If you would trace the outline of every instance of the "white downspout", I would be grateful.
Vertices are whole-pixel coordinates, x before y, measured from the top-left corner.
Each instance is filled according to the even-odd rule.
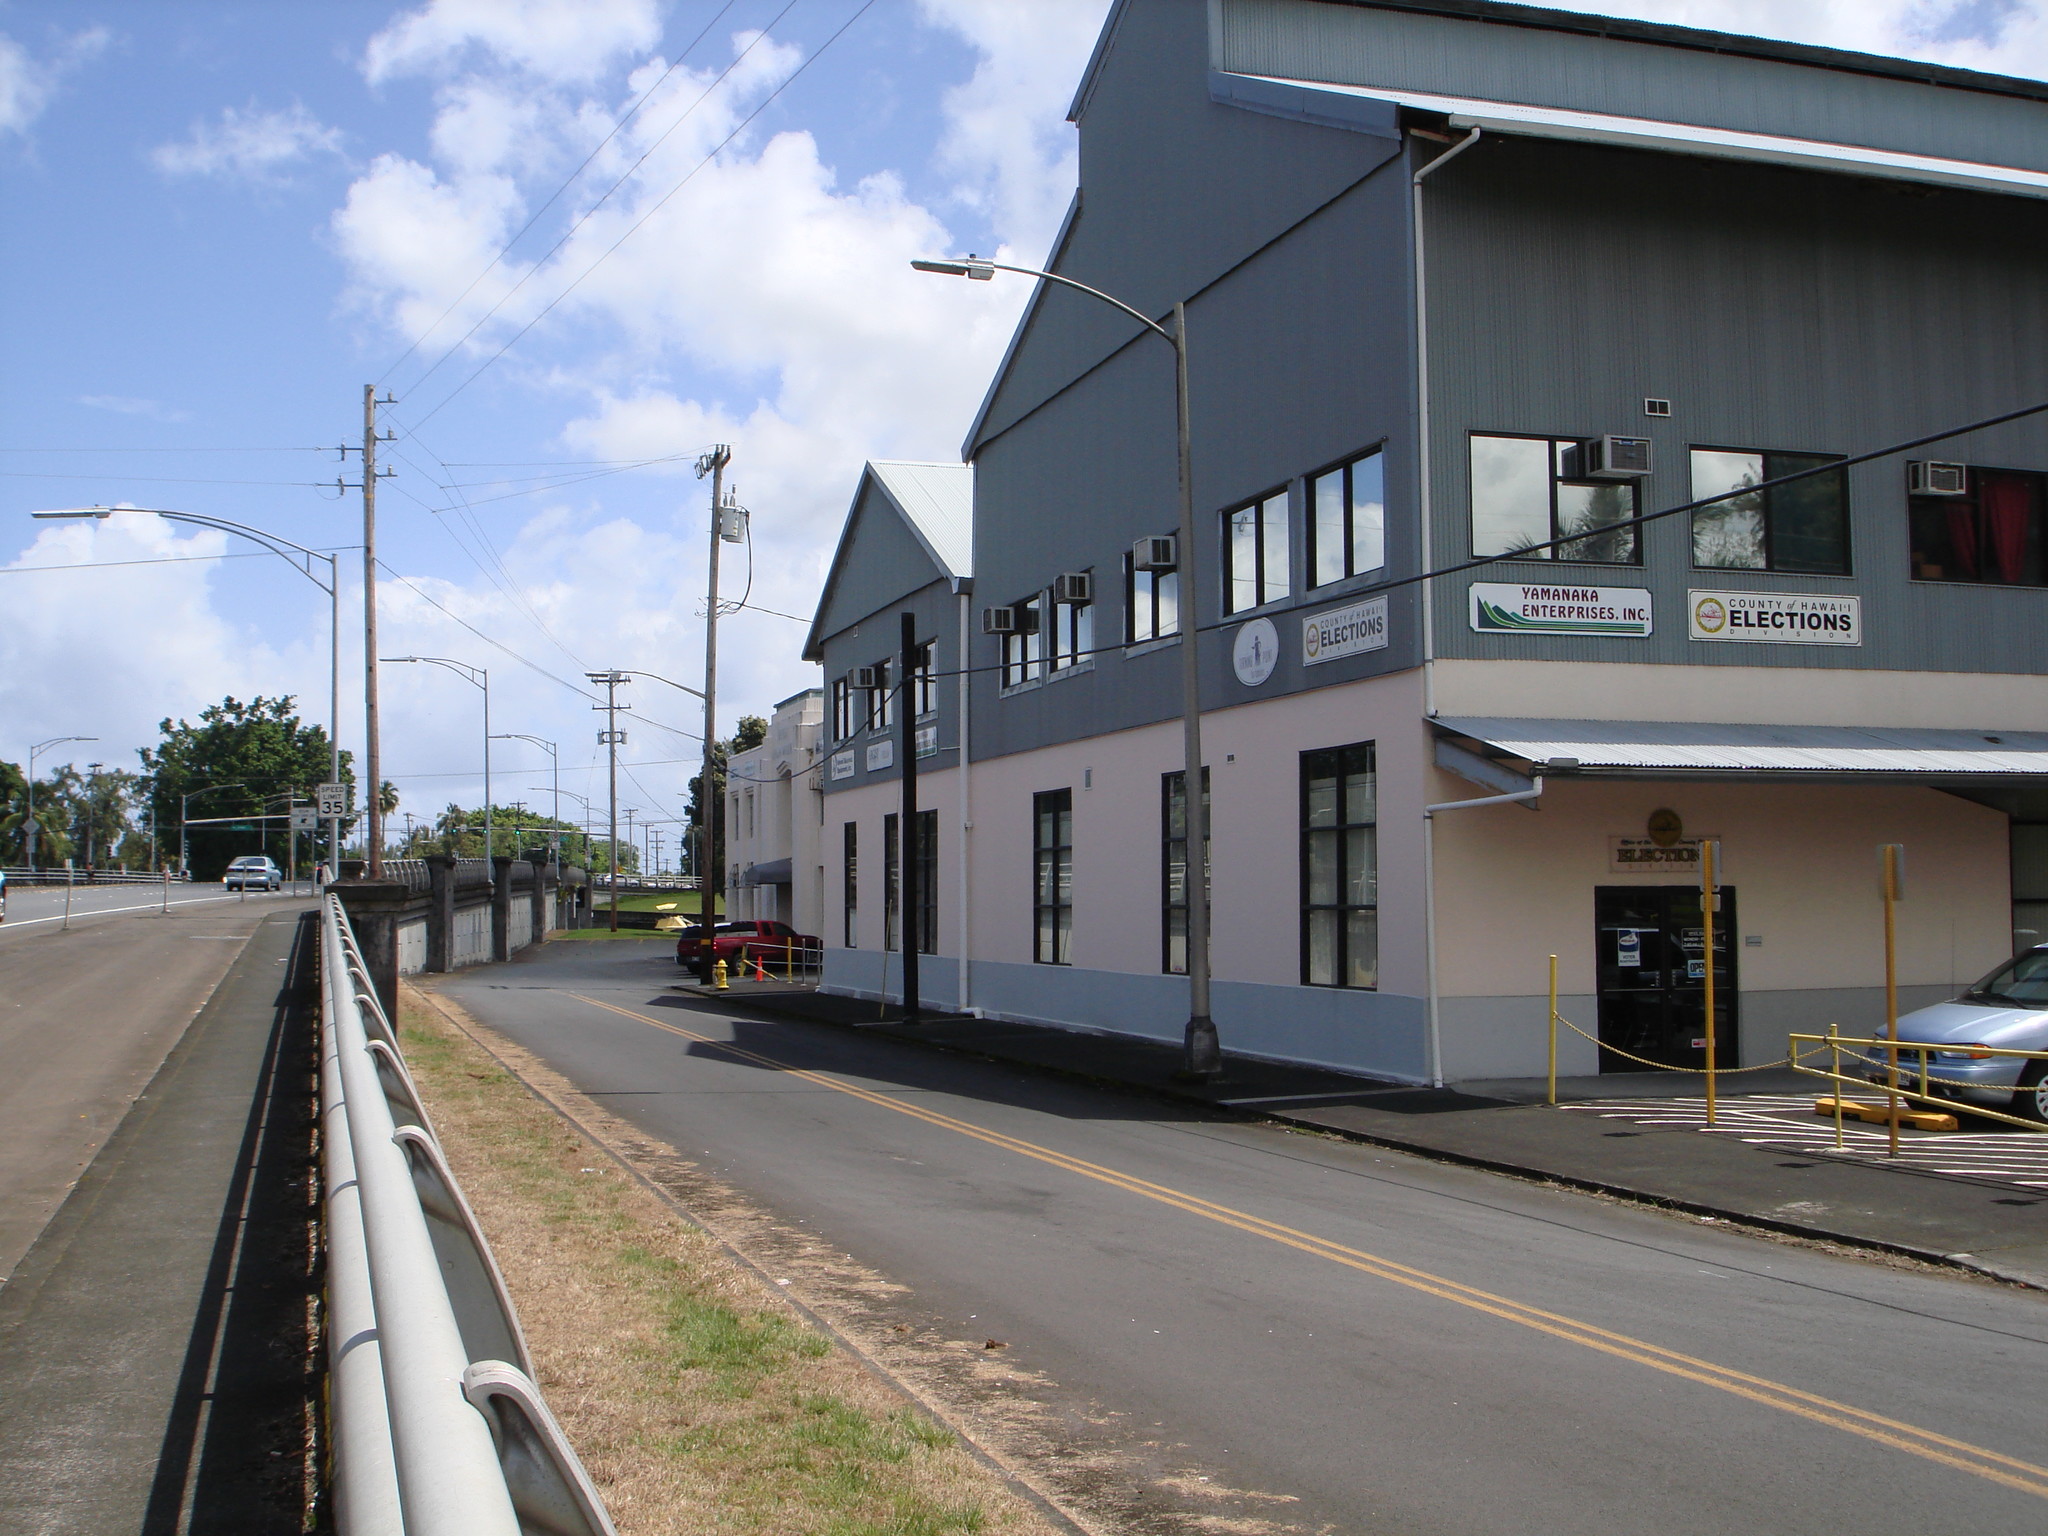
[[[972,828],[969,786],[970,702],[969,644],[970,637],[971,591],[963,587],[957,594],[958,618],[957,739],[958,807],[958,916],[959,952],[957,968],[958,1012],[963,1015],[971,1013],[971,864],[969,844]]]
[[[1433,565],[1432,441],[1429,402],[1428,318],[1422,181],[1478,141],[1482,131],[1475,127],[1457,144],[1411,174],[1411,221],[1415,333],[1414,337],[1418,459],[1417,472],[1420,537],[1419,569],[1426,573]],[[1433,817],[1424,810],[1424,846],[1426,1011],[1429,1072],[1432,1087],[1443,1087]],[[1419,595],[1422,612],[1422,664],[1425,716],[1432,719],[1436,713],[1434,690],[1434,588],[1425,582]]]

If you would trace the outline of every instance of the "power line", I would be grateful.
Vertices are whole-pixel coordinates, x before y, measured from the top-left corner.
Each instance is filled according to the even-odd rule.
[[[230,559],[262,559],[274,552],[266,550],[211,555],[167,557],[132,560],[32,566],[12,566],[0,567],[0,574],[13,574],[37,571],[72,571],[193,562],[207,562]]]
[[[418,349],[504,259],[511,250],[538,222],[625,128],[653,95],[681,65],[732,7],[736,0],[728,0],[690,43],[681,50],[663,73],[618,119],[604,138],[502,247],[461,293],[406,349],[384,372],[379,381],[383,382]],[[445,353],[413,387],[417,388],[446,357]]]
[[[155,476],[124,474],[81,474],[22,471],[0,471],[0,477],[68,480],[129,481],[133,482],[282,487],[305,487],[324,490],[331,489],[331,482],[293,482],[266,480]]]
[[[628,169],[542,254],[512,288],[491,305],[410,387],[415,391],[458,351],[556,255],[606,202],[739,66],[797,2],[790,0],[765,29],[761,29],[740,53]]]
[[[0,447],[0,453],[104,454],[125,453],[262,453],[333,452],[332,445],[281,447],[128,447]]]
[[[876,0],[864,0],[857,10],[834,32],[818,50],[810,55],[717,145],[577,277],[425,415],[418,424],[423,425],[458,396],[562,302],[649,221],[707,165],[748,127],[839,40],[842,35],[873,6]]]

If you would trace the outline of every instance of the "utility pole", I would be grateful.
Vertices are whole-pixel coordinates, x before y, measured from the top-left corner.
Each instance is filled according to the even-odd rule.
[[[625,734],[616,728],[616,712],[631,705],[620,705],[616,699],[616,687],[628,680],[628,674],[617,670],[586,673],[589,680],[606,688],[608,697],[604,704],[592,706],[607,713],[607,728],[600,733],[600,743],[608,748],[609,786],[609,840],[610,932],[618,932],[618,891],[619,863],[618,856],[617,746],[625,740]]]
[[[898,687],[898,747],[901,794],[898,859],[902,938],[903,1022],[915,1023],[920,1009],[920,970],[919,945],[922,935],[919,921],[918,816],[916,733],[918,662],[917,619],[913,611],[901,613],[901,654]]]
[[[718,444],[695,462],[697,477],[711,476],[711,511],[707,582],[704,700],[703,758],[699,797],[699,881],[701,948],[709,978],[718,896],[722,888],[722,853],[717,836],[723,797],[715,778],[717,743],[716,720],[716,676],[720,557],[725,528],[724,470],[731,460],[730,445]]]
[[[379,440],[376,424],[377,405],[395,403],[390,396],[379,402],[374,384],[363,386],[362,478],[366,724],[365,744],[367,840],[367,872],[369,879],[383,878],[383,828],[378,662],[375,519],[376,447]]]

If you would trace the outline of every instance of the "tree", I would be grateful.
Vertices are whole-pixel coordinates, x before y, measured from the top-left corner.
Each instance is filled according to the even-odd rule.
[[[132,832],[131,811],[136,805],[140,776],[120,770],[93,769],[88,775],[76,779],[64,798],[68,821],[65,829],[74,856],[88,866],[106,868],[118,862],[123,841]]]
[[[37,782],[34,797],[36,863],[43,865],[70,855],[71,845],[67,830],[71,822],[69,785],[78,775],[66,767]],[[20,766],[0,761],[0,842],[1,858],[13,858],[27,863],[30,838],[28,816],[28,781]]]
[[[234,856],[266,851],[272,841],[271,823],[253,819],[267,812],[282,812],[292,796],[308,801],[330,771],[330,741],[323,727],[302,725],[290,695],[268,700],[260,696],[245,704],[230,697],[202,711],[198,722],[162,720],[160,745],[139,754],[152,779],[150,799],[161,835],[167,840],[179,834],[181,797],[190,796],[189,817],[212,824],[186,826],[190,863],[195,879],[215,880]],[[353,782],[350,755],[342,754],[342,782]],[[282,852],[286,835],[280,821],[273,841]]]

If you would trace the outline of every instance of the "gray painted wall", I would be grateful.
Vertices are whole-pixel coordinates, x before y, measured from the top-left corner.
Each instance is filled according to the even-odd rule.
[[[818,632],[829,640],[897,603],[906,592],[918,589],[944,575],[911,530],[887,493],[865,473],[843,534],[831,586],[819,615]],[[874,659],[863,657],[859,665]]]
[[[1469,556],[1469,431],[1648,435],[1659,472],[1645,484],[1645,511],[1690,500],[1688,444],[1851,454],[2048,398],[2048,203],[1590,146],[1504,138],[1483,141],[1426,182],[1437,563]],[[1694,570],[1686,516],[1645,528],[1642,568],[1511,561],[1437,586],[1439,655],[1727,665],[2038,672],[2048,665],[2048,590],[1910,582],[1904,456],[1851,471],[1851,577]],[[1652,589],[1658,634],[1648,640],[1476,635],[1469,630],[1465,591],[1469,581],[1567,580]],[[1689,587],[1861,595],[1867,635],[1861,647],[1690,642],[1682,606]],[[1912,455],[2048,470],[2048,416],[2013,424]],[[1643,416],[1646,395],[1674,401],[1668,421]]]
[[[1542,28],[1542,13],[1504,5],[1497,12],[1524,23],[1505,25],[1320,0],[1220,0],[1219,67],[1227,70],[1557,107],[1860,145],[2016,167],[2048,170],[2048,87],[2038,81],[2005,83],[2031,96],[1995,94],[1996,77],[1974,76],[1987,90],[1944,89],[1902,75],[1966,79],[1961,73],[1873,58],[1857,73],[1858,56],[1799,49],[1810,58],[1834,58],[1843,68],[1826,69],[1712,49],[1709,34],[1688,34],[1706,46],[1669,47],[1622,37]],[[1574,27],[1616,26],[1601,18],[1573,17]]]
[[[887,661],[892,686],[901,682],[901,612],[916,613],[920,640],[934,640],[934,671],[953,674],[959,666],[958,599],[947,580],[927,580],[924,585],[882,600],[879,607],[826,639],[822,648],[826,687],[824,726],[827,760],[820,779],[827,795],[898,777],[894,750],[890,766],[870,772],[866,765],[866,746],[879,739],[899,740],[900,717],[883,732],[868,731],[864,724],[865,695],[855,691],[855,735],[832,741],[830,683],[860,667]],[[919,772],[935,772],[955,764],[959,737],[956,678],[948,675],[938,678],[936,716],[920,720],[923,725],[936,725],[939,752],[918,759]],[[934,567],[905,529],[903,536],[916,552],[916,559],[892,566],[870,565],[867,551],[860,556],[859,586],[878,596],[888,591],[892,573],[900,583],[931,576]],[[834,779],[829,757],[843,751],[853,752],[854,770],[852,777]],[[901,523],[891,512],[886,519],[901,530]]]

